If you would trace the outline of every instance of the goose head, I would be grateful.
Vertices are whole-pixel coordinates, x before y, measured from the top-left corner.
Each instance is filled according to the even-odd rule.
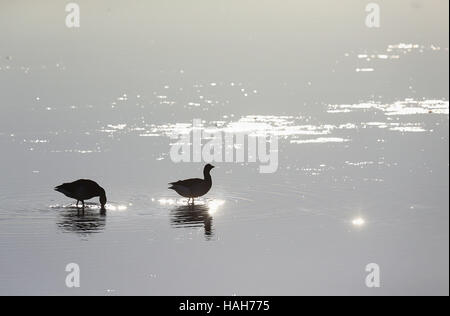
[[[206,164],[208,165],[205,165],[204,170],[205,173],[208,173],[214,168],[216,167],[210,164]]]
[[[211,178],[210,175],[210,171],[214,168],[216,167],[212,166],[214,165],[208,164],[206,165],[205,165],[203,173],[205,178],[205,179],[209,179]]]
[[[107,202],[106,194],[104,190],[102,188],[101,192],[100,197],[101,210],[105,210],[105,206]]]

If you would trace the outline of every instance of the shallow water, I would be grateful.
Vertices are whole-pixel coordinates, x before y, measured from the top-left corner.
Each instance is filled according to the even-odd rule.
[[[186,13],[192,19],[201,17],[195,25],[188,25],[191,43],[183,41],[183,22],[177,22],[161,36],[163,20],[147,7],[152,22],[141,16],[142,4],[124,8],[116,4],[107,9],[91,7],[110,30],[90,25],[91,13],[75,36],[62,27],[50,29],[44,36],[27,24],[20,29],[13,28],[17,22],[2,17],[20,12],[23,4],[11,5],[0,11],[0,24],[11,30],[0,45],[0,93],[2,112],[0,119],[0,294],[126,295],[130,294],[169,295],[269,295],[344,294],[363,295],[402,294],[448,294],[449,241],[448,157],[448,5],[437,1],[425,8],[400,1],[412,12],[405,13],[394,4],[391,8],[409,28],[395,28],[396,23],[385,21],[392,29],[381,38],[354,27],[340,29],[323,16],[326,34],[298,35],[298,31],[313,12],[320,12],[321,4],[309,4],[302,8],[290,3],[272,12],[269,2],[263,4],[258,13],[281,24],[267,31],[265,18],[248,25],[241,18],[255,17],[246,3],[240,12],[233,11],[235,4],[217,6],[204,3],[205,8],[216,9],[219,21],[215,24],[196,10]],[[277,173],[259,174],[259,163],[214,163],[212,190],[193,207],[166,187],[168,182],[201,175],[203,163],[173,163],[169,154],[173,133],[190,133],[193,119],[202,119],[201,129],[211,132],[244,132],[254,135],[277,135],[279,140]],[[51,189],[56,185],[80,178],[93,178],[105,187],[108,197],[107,211],[103,215],[93,199],[83,214],[74,203]],[[380,265],[382,286],[376,289],[365,287],[366,265],[373,262]],[[65,266],[73,261],[81,268],[81,288],[67,288]],[[59,17],[59,13],[46,6],[28,19],[46,15]],[[352,12],[342,13],[336,8],[332,16],[352,17],[348,23],[361,23]],[[227,18],[236,19],[241,28],[221,29],[229,25]],[[428,24],[420,25],[413,18],[426,13]],[[13,38],[30,38],[23,49]],[[162,4],[157,5],[163,15],[171,11]],[[119,29],[114,19],[129,21]],[[133,24],[123,16],[138,16]],[[49,46],[36,48],[36,42],[42,41]],[[208,39],[216,45],[210,49],[204,40]],[[71,40],[76,50],[65,48]],[[234,52],[232,44],[243,50]],[[222,48],[229,58],[223,59]]]

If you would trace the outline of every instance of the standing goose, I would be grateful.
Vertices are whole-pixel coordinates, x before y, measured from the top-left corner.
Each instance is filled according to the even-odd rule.
[[[208,163],[204,168],[203,175],[204,173],[204,179],[194,178],[193,179],[181,180],[176,182],[168,183],[172,186],[168,188],[176,191],[180,195],[188,198],[188,203],[192,198],[192,205],[194,202],[194,198],[196,198],[204,195],[211,189],[212,183],[212,179],[210,173],[210,171],[215,167]]]
[[[98,196],[101,206],[101,210],[104,211],[107,200],[105,190],[101,187],[94,181],[90,180],[81,179],[71,183],[65,183],[59,186],[55,187],[55,191],[57,191],[69,197],[77,200],[77,208],[80,201],[81,201],[83,206],[83,211],[85,207],[85,201],[93,198]]]

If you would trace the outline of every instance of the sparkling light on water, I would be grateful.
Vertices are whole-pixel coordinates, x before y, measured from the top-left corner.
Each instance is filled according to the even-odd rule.
[[[364,219],[360,217],[358,217],[352,220],[352,224],[355,226],[359,226],[358,227],[362,226],[366,223]]]

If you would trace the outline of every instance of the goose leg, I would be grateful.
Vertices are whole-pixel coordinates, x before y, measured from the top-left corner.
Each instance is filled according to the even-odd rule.
[[[78,200],[77,199],[76,208],[78,208],[79,204],[80,201]]]

